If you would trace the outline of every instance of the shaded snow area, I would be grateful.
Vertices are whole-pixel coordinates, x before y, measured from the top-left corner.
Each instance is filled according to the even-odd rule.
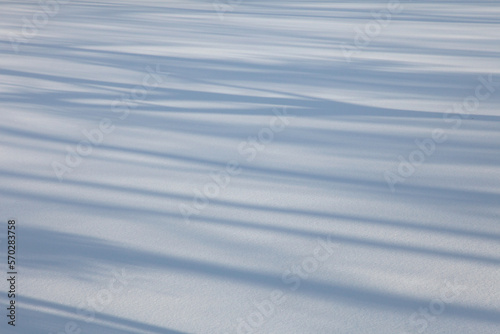
[[[496,1],[156,0],[18,0],[0,2],[0,308],[1,334],[130,334],[282,334],[500,334],[500,1]]]

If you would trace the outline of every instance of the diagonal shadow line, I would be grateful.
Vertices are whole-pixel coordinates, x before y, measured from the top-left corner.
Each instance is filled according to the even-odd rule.
[[[186,258],[112,245],[101,240],[93,238],[84,238],[65,233],[47,231],[35,228],[31,231],[35,236],[51,235],[44,239],[62,243],[75,244],[75,239],[82,245],[88,248],[86,255],[92,263],[97,259],[111,263],[117,263],[118,258],[124,264],[131,264],[138,267],[156,267],[162,269],[172,269],[190,274],[235,281],[244,284],[260,285],[280,289],[289,288],[291,293],[297,293],[316,298],[321,298],[332,302],[337,301],[357,305],[361,304],[399,310],[415,311],[416,307],[429,304],[430,300],[418,297],[405,296],[389,291],[379,291],[373,288],[357,287],[340,283],[332,283],[310,278],[306,279],[294,290],[283,281],[283,277],[278,276],[271,272],[259,272],[249,268],[241,267],[232,267],[222,264]],[[478,307],[449,304],[447,309],[456,316],[482,320],[494,323],[500,323],[500,311]],[[67,240],[69,236],[72,236],[73,240]]]
[[[109,314],[99,313],[96,312],[96,319],[111,324],[117,324],[126,326],[138,331],[144,332],[145,331],[161,334],[188,334],[185,332],[178,331],[171,329],[165,328],[132,320],[110,315]],[[77,315],[75,306],[73,310],[71,306],[67,306],[26,296],[20,296],[20,303],[28,303],[36,307],[43,307],[48,308],[54,310],[60,311],[68,315],[72,314]],[[83,319],[82,324],[86,323]],[[61,327],[64,327],[64,324],[61,324]]]
[[[393,243],[388,243],[381,241],[364,239],[343,235],[329,235],[327,232],[323,233],[313,232],[303,229],[255,224],[250,222],[207,217],[196,217],[192,219],[202,222],[208,221],[212,223],[223,225],[234,228],[236,226],[247,229],[266,230],[281,233],[293,234],[302,238],[306,236],[317,238],[323,238],[328,235],[329,238],[337,242],[371,248],[384,249],[392,252],[399,251],[416,254],[427,255],[457,261],[466,261],[474,263],[478,262],[496,266],[500,265],[500,259],[494,257],[461,253],[439,249],[430,249],[422,247]],[[45,194],[42,196],[24,193],[16,190],[8,190],[4,188],[3,193],[25,199],[30,198],[37,201],[42,201],[52,203],[57,202],[72,205],[87,206],[93,209],[99,208],[116,212],[118,210],[123,213],[127,212],[134,214],[156,215],[162,217],[171,217],[182,221],[183,219],[179,213],[175,214],[167,211],[161,211],[153,209],[144,209],[140,207],[124,207],[124,206],[104,204],[98,201],[87,201],[76,202],[67,198],[58,197],[51,194]]]
[[[356,186],[366,188],[380,189],[382,186],[385,190],[385,184],[371,179],[364,179],[349,177],[342,177],[318,173],[306,173],[297,171],[274,168],[267,168],[263,167],[242,165],[241,167],[250,172],[268,175],[279,178],[289,178],[307,181],[327,182],[346,185],[352,187]],[[420,186],[412,186],[412,192],[406,188],[402,188],[399,192],[421,201],[423,199],[427,200],[431,195],[435,197],[442,196],[455,200],[469,203],[472,196],[479,198],[481,196],[481,202],[476,205],[484,205],[497,204],[500,198],[499,194],[492,192],[481,192],[474,190],[469,190],[455,189],[452,191],[440,187]],[[214,160],[188,156],[182,154],[164,153],[156,151],[135,149],[123,146],[114,146],[100,145],[101,149],[116,152],[130,153],[134,154],[173,159],[210,166],[217,168],[225,168],[225,163]],[[0,126],[0,130],[6,132],[16,135],[24,135],[30,137],[47,140],[59,143],[60,139],[53,137],[47,138],[47,135],[34,134],[27,131],[18,129],[14,130]]]
[[[249,204],[228,200],[211,199],[211,204],[229,207],[247,209],[273,213],[276,212],[284,214],[289,214],[335,220],[347,220],[359,224],[373,226],[373,224],[388,226],[404,230],[428,231],[447,235],[450,234],[462,237],[475,238],[496,241],[500,241],[500,235],[494,232],[480,232],[458,228],[444,227],[427,224],[421,224],[409,222],[401,222],[364,217],[335,213],[330,213],[303,209],[279,207],[275,207],[263,205]],[[124,193],[137,194],[154,197],[166,197],[176,200],[192,201],[192,196],[180,194],[174,194],[165,192],[143,189],[131,185],[123,186],[103,183],[87,180],[83,181],[75,180],[66,180],[64,184],[77,186],[94,189],[94,188],[103,189]],[[12,178],[27,179],[45,182],[53,182],[52,178],[41,175],[25,174],[4,170],[0,170],[0,175],[7,175]]]

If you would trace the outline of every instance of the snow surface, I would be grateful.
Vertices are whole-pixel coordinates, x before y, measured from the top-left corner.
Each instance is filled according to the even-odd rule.
[[[500,333],[500,42],[500,3],[496,1],[402,1],[388,20],[375,23],[373,13],[387,13],[394,1],[332,1],[278,0],[190,1],[70,0],[55,6],[53,1],[3,1],[0,5],[0,90],[1,110],[0,147],[1,277],[6,277],[7,219],[17,219],[17,315],[15,328],[7,324],[7,282],[0,283],[1,333],[381,333]],[[68,150],[76,150],[86,131],[95,130],[107,118],[113,127],[73,169],[65,161]],[[431,140],[442,129],[445,139],[424,155],[414,140]],[[399,157],[406,159],[425,159],[402,177]],[[357,30],[374,30],[367,44],[355,48]],[[220,192],[193,205],[197,191]],[[453,105],[467,101],[469,113],[453,114]],[[214,188],[213,172],[222,173],[225,187]],[[53,166],[69,168],[59,181]],[[399,176],[392,192],[386,175]],[[35,16],[39,28],[28,30]]]

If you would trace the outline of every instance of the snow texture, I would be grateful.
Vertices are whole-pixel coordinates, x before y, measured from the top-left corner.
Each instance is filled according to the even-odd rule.
[[[0,283],[0,332],[23,334],[203,333],[270,334],[500,333],[500,3],[496,1],[441,1],[171,0],[51,0],[35,1],[15,0],[0,3],[0,214],[0,277],[7,277],[7,219],[16,218],[17,264],[16,327],[8,325],[8,281]]]

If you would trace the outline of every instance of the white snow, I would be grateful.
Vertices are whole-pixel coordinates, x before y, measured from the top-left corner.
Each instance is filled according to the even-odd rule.
[[[16,327],[8,326],[8,281],[0,283],[1,333],[258,333],[262,334],[391,333],[500,333],[500,3],[496,1],[345,1],[265,0],[205,1],[116,0],[22,1],[0,3],[0,156],[0,249],[1,277],[7,277],[7,219],[16,218],[17,264]],[[405,171],[399,159],[424,159]],[[362,46],[357,31],[372,31]],[[82,144],[90,130],[95,144]]]

